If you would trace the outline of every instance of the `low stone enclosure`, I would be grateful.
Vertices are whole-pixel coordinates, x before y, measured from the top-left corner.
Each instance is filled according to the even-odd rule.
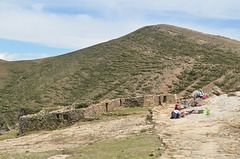
[[[53,111],[48,112],[42,111],[37,114],[28,115],[20,117],[19,122],[19,135],[29,131],[50,130],[63,127],[72,125],[77,122],[82,121],[93,120],[106,112],[118,109],[121,107],[140,107],[157,106],[167,104],[172,104],[176,102],[178,96],[171,94],[167,94],[165,95],[156,95],[140,97],[108,100],[103,101],[97,104],[90,105],[86,108],[82,108],[78,109],[74,106],[70,106],[60,109]]]

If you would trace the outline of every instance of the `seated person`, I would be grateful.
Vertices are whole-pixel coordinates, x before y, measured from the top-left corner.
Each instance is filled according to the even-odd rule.
[[[180,117],[181,113],[178,109],[179,108],[175,109],[172,113],[171,119],[176,119]]]

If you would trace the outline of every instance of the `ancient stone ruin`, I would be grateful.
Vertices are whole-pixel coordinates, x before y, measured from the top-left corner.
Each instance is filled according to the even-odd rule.
[[[19,122],[19,133],[22,134],[29,131],[45,130],[49,130],[58,128],[72,125],[77,122],[81,121],[92,120],[96,119],[99,116],[109,111],[115,110],[121,107],[139,107],[156,106],[166,104],[170,104],[175,103],[177,99],[176,95],[167,94],[167,95],[146,96],[142,97],[120,99],[106,100],[99,103],[90,105],[86,108],[82,108],[78,109],[74,106],[70,106],[57,110],[48,112],[42,111],[37,114],[34,114],[20,117]]]

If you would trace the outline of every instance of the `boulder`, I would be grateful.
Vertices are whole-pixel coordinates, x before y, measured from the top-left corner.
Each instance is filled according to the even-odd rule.
[[[237,93],[235,92],[229,92],[228,95],[228,97],[235,96],[237,96]]]
[[[212,93],[218,96],[224,93],[222,91],[218,86],[214,86],[211,92]]]
[[[1,130],[0,128],[0,135],[3,135],[7,132],[5,130]]]
[[[240,85],[236,87],[235,91],[240,91]]]
[[[191,97],[193,97],[194,99],[195,94],[199,94],[197,93],[200,91],[196,90],[191,93]]]

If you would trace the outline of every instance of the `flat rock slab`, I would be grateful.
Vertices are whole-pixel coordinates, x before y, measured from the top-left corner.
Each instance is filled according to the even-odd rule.
[[[174,105],[167,108],[154,108],[159,110],[154,111],[153,119],[155,122],[157,131],[159,136],[162,140],[168,146],[163,154],[163,157],[183,158],[183,156],[191,158],[226,158],[230,157],[235,158],[240,158],[240,149],[239,151],[240,143],[240,128],[239,130],[240,124],[240,96],[232,96],[230,98],[227,94],[223,94],[225,95],[216,96],[205,99],[203,103],[206,103],[200,107],[191,107],[180,111],[193,110],[204,110],[204,113],[200,114],[191,114],[179,119],[170,119],[170,115],[174,108]],[[206,109],[210,109],[210,115],[206,115]],[[240,93],[236,92],[237,95]]]

